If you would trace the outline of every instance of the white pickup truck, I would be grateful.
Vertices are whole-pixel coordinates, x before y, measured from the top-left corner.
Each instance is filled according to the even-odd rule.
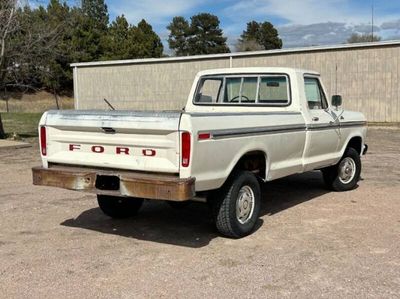
[[[360,178],[361,166],[360,157],[365,154],[366,120],[362,113],[341,110],[341,96],[333,96],[330,104],[318,73],[299,69],[262,67],[258,68],[237,68],[202,71],[196,76],[185,108],[179,111],[48,111],[42,116],[39,126],[42,166],[33,168],[33,181],[35,185],[51,186],[95,193],[102,211],[112,217],[128,217],[137,213],[145,199],[165,200],[179,202],[205,198],[212,209],[217,229],[224,235],[236,238],[250,234],[259,216],[261,195],[259,184],[289,175],[321,169],[326,186],[336,191],[346,191],[354,188]]]

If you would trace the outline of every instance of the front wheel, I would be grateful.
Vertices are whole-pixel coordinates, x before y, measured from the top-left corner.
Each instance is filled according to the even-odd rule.
[[[346,149],[345,153],[339,163],[333,166],[323,169],[322,168],[323,178],[325,183],[327,187],[335,191],[346,191],[354,189],[356,185],[360,178],[361,170],[361,160],[359,155],[357,151],[353,148],[350,147]]]
[[[236,238],[240,238],[250,234],[253,230],[259,216],[260,208],[260,201],[261,195],[260,186],[258,181],[254,174],[248,171],[244,171],[234,174],[221,189],[213,194],[209,199],[218,231],[225,236]]]
[[[97,195],[98,204],[103,213],[113,218],[125,218],[133,216],[138,212],[142,205],[144,200],[139,198],[121,197],[112,196],[104,195]]]

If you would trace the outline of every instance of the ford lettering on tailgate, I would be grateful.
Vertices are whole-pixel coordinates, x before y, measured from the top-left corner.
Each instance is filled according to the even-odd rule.
[[[112,152],[118,155],[122,154],[129,155],[139,155],[140,151],[141,150],[138,150],[134,152],[131,148],[119,146],[117,146],[112,148]],[[90,147],[90,151],[94,153],[106,153],[106,150],[104,146],[98,145],[91,145],[93,146],[88,146]],[[140,155],[145,156],[149,156],[151,157],[156,156],[156,151],[153,149],[142,149]],[[82,145],[80,144],[69,144],[69,151],[78,151],[82,150]]]

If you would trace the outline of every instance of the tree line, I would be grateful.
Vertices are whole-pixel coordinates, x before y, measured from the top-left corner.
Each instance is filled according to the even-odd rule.
[[[103,0],[83,0],[81,7],[70,6],[57,0],[50,0],[47,7],[40,6],[32,10],[29,6],[20,7],[17,0],[1,0],[0,5],[0,34],[1,38],[0,67],[0,89],[16,87],[35,89],[44,88],[57,93],[66,90],[72,90],[72,71],[70,67],[71,62],[153,57],[161,57],[163,53],[163,46],[159,37],[145,20],[140,21],[137,25],[130,25],[123,15],[118,17],[110,23],[107,7]]]
[[[71,6],[59,0],[50,0],[46,7],[42,6],[33,9],[28,6],[21,6],[19,0],[0,0],[0,91],[16,89],[45,89],[57,95],[62,92],[72,90],[72,70],[69,63],[74,62],[164,57],[164,48],[160,38],[149,23],[143,19],[137,24],[130,24],[123,14],[110,21],[108,10],[104,0],[82,0],[80,6]],[[256,51],[282,48],[282,41],[276,28],[269,22],[250,21],[234,46],[229,47],[217,16],[207,13],[200,13],[193,16],[188,20],[181,16],[174,17],[168,25],[168,45],[175,56],[227,53],[231,51]],[[377,36],[359,35],[353,34],[347,42],[358,42],[381,39]]]
[[[47,89],[56,95],[61,92],[72,90],[72,70],[69,64],[73,62],[164,57],[164,48],[160,38],[154,31],[151,25],[143,19],[137,24],[130,24],[123,14],[110,21],[108,10],[104,0],[82,0],[80,6],[72,6],[58,0],[50,0],[48,5],[34,8],[27,6],[21,7],[18,0],[1,0],[0,8],[0,90],[19,88],[34,89]],[[183,17],[175,16],[167,27],[169,31],[168,44],[175,56],[224,53],[230,52],[227,41],[220,26],[220,22],[217,16],[207,13],[201,13],[191,17],[190,22]],[[235,48],[239,51],[282,48],[282,42],[276,30],[270,22],[258,23],[254,21],[248,23]]]

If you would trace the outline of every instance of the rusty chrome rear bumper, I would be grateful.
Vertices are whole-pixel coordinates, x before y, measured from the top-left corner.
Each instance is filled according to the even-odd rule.
[[[117,196],[122,196],[175,201],[184,201],[192,199],[195,195],[195,178],[180,179],[179,177],[173,175],[155,174],[150,174],[123,170],[119,171],[59,165],[54,165],[48,168],[38,167],[32,168],[33,180],[34,185],[50,186],[79,191]],[[108,176],[113,179],[117,178],[118,184],[109,190],[106,188],[101,188],[97,183],[99,177],[103,178]]]

